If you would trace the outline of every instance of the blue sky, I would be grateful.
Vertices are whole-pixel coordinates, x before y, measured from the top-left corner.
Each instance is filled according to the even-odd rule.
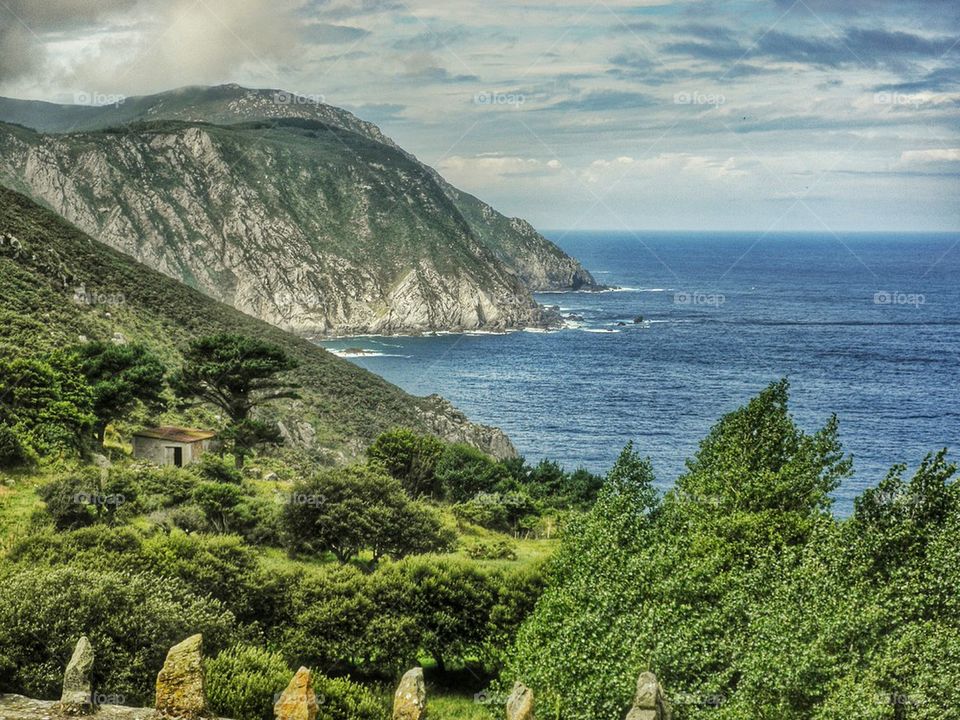
[[[541,228],[823,230],[960,230],[960,4],[943,0],[765,0],[706,2],[656,0],[443,2],[428,0],[3,0],[0,16],[0,94],[67,102],[77,93],[101,96],[144,94],[190,84],[235,83],[292,90],[344,107],[380,125],[385,132],[458,185],[511,214],[525,217]]]

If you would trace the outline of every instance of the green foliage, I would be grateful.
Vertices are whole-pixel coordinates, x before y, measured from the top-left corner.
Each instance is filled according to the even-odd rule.
[[[251,521],[251,515],[249,507],[245,502],[245,494],[239,486],[215,482],[204,481],[197,485],[193,493],[193,500],[202,512],[209,523],[219,533],[235,532]]]
[[[293,674],[280,654],[259,647],[246,645],[235,645],[220,652],[216,657],[205,662],[205,684],[208,701],[212,710],[221,716],[241,720],[272,720],[274,716],[273,704],[277,695],[285,689]]]
[[[677,720],[774,718],[792,720],[848,717],[885,719],[949,717],[958,704],[956,683],[942,682],[945,675],[957,678],[960,540],[956,486],[947,483],[954,471],[942,454],[927,458],[909,483],[898,467],[875,489],[864,493],[852,518],[838,522],[827,513],[830,492],[850,468],[841,452],[834,418],[812,436],[798,430],[786,412],[787,383],[776,383],[716,425],[683,476],[660,504],[655,499],[649,470],[632,452],[620,458],[592,511],[572,527],[550,566],[546,591],[519,635],[504,679],[520,678],[537,691],[541,717],[569,720],[623,716],[638,673],[647,669],[655,671],[672,699]],[[935,671],[925,658],[942,657]]]
[[[375,562],[386,555],[397,558],[416,553],[439,552],[450,548],[453,538],[450,531],[445,529],[435,511],[423,504],[409,499],[399,481],[387,475],[377,466],[357,465],[346,468],[322,471],[309,480],[296,483],[284,511],[284,525],[289,545],[293,550],[320,553],[331,551],[341,563],[369,550]]]
[[[318,711],[317,720],[387,720],[390,714],[383,701],[375,693],[361,685],[353,682],[348,678],[328,678],[314,673],[314,687],[318,701]]]
[[[79,636],[88,635],[97,653],[93,678],[95,686],[102,692],[121,696],[126,704],[148,704],[152,701],[154,681],[169,647],[196,632],[203,632],[207,651],[215,653],[233,630],[234,617],[217,601],[193,594],[187,586],[175,580],[121,569],[97,569],[77,567],[31,568],[15,569],[0,577],[0,649],[0,690],[44,698],[59,698],[65,665]]]
[[[435,437],[427,435],[419,435],[406,428],[397,428],[381,434],[367,450],[367,456],[370,461],[381,464],[391,476],[400,481],[408,494],[412,497],[429,496],[439,500],[442,496],[443,489],[436,475],[437,467],[444,450],[444,443]]]
[[[226,483],[237,485],[241,484],[242,480],[242,474],[236,467],[226,460],[212,453],[205,453],[201,458],[200,462],[196,466],[196,471],[202,479],[213,482]]]
[[[514,547],[508,542],[504,540],[498,540],[491,543],[480,542],[473,545],[467,549],[467,553],[470,558],[478,560],[516,560],[517,556]]]
[[[34,454],[42,456],[60,453],[78,455],[84,451],[88,434],[94,423],[91,390],[75,365],[67,358],[55,354],[42,359],[22,357],[0,358],[0,427],[5,428],[7,464],[14,464]]]
[[[444,498],[452,502],[465,502],[474,497],[477,493],[493,491],[499,482],[507,478],[504,469],[488,456],[475,448],[462,444],[447,445],[437,463],[436,476],[443,493]]]
[[[129,513],[136,507],[137,489],[124,474],[89,469],[68,473],[39,488],[40,497],[45,501],[47,512],[59,529],[79,528],[98,521],[114,522],[119,514],[125,510]]]
[[[193,340],[184,353],[184,364],[173,380],[174,391],[184,399],[208,403],[222,410],[230,420],[230,425],[224,430],[224,437],[231,442],[238,466],[242,467],[244,457],[259,444],[280,442],[277,429],[250,416],[254,409],[277,399],[297,397],[290,382],[279,376],[296,368],[298,363],[279,346],[251,337],[238,334],[222,333]]]
[[[107,425],[114,420],[124,418],[139,401],[154,410],[159,409],[164,385],[165,368],[159,359],[145,346],[139,343],[123,344],[93,341],[80,345],[73,351],[78,359],[79,369],[92,389],[92,411],[96,417],[95,428],[98,439],[102,443]]]

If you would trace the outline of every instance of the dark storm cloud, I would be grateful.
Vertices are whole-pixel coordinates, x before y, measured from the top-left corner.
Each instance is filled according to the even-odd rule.
[[[913,61],[926,60],[938,60],[956,46],[957,38],[947,37],[927,38],[907,32],[848,28],[841,37],[829,38],[815,38],[771,31],[760,37],[756,49],[757,53],[776,60],[798,62],[821,67],[836,68],[858,64],[868,67],[884,67],[895,70],[907,69]]]

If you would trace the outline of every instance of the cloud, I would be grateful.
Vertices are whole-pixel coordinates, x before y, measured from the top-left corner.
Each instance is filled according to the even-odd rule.
[[[575,111],[600,112],[650,107],[659,103],[656,99],[645,93],[615,90],[596,90],[581,93],[578,97],[561,101],[546,108],[552,111]]]
[[[300,36],[309,42],[317,44],[332,44],[351,43],[370,35],[370,31],[357,27],[320,23],[312,23],[303,27],[300,31]]]

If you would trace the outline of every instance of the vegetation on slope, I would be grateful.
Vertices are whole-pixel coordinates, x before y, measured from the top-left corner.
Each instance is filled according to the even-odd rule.
[[[216,302],[99,244],[50,212],[12,191],[0,189],[0,342],[8,356],[29,349],[34,354],[74,345],[82,340],[142,343],[169,368],[177,368],[190,341],[210,334],[236,333],[277,345],[298,364],[289,377],[301,388],[298,399],[279,402],[266,412],[266,420],[280,421],[291,446],[304,450],[313,460],[328,463],[356,456],[381,432],[398,425],[431,432],[435,415],[442,412],[434,400],[414,398],[372,374],[334,356],[316,346]],[[218,421],[211,411],[191,413],[172,412],[162,419],[217,427]],[[498,434],[491,430],[481,432],[454,419],[466,437],[476,436],[478,444]]]

